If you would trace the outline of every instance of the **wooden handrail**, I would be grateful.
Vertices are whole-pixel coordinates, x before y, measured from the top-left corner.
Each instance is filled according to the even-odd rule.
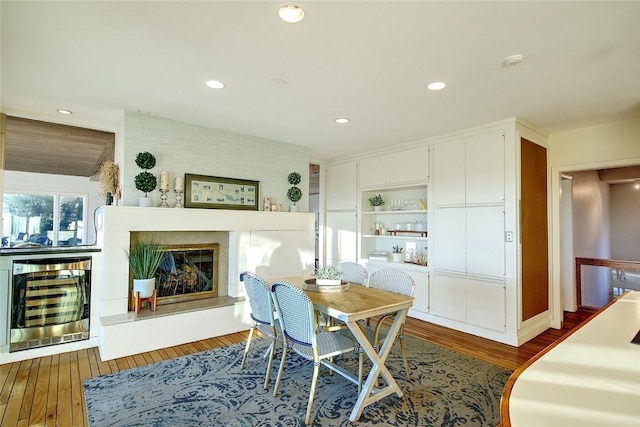
[[[640,261],[615,260],[611,259],[588,258],[584,257],[575,257],[576,268],[576,300],[579,308],[592,308],[594,307],[583,306],[581,298],[581,265],[587,265],[614,268],[623,268],[640,271]]]

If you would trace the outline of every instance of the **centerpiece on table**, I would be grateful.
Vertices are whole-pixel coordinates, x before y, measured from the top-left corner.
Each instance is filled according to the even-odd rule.
[[[321,292],[342,292],[348,290],[350,284],[342,279],[342,272],[334,266],[328,266],[326,267],[318,267],[315,275],[315,279],[311,279],[305,280],[303,288],[308,291]]]

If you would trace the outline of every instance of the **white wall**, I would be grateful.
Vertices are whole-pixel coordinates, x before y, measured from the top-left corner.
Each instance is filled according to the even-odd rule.
[[[622,184],[614,184],[610,185],[611,237],[611,257],[614,259],[625,260],[640,261],[640,190],[635,189],[633,184],[627,183]]]
[[[572,174],[573,196],[573,229],[574,257],[581,257],[608,259],[611,255],[610,245],[609,218],[609,185],[601,182],[596,171],[586,171]],[[609,295],[608,276],[610,272],[608,268],[589,266],[582,266],[582,304],[594,307],[601,307],[609,301]]]
[[[169,171],[171,183],[177,175],[188,173],[260,181],[260,209],[262,209],[262,200],[264,196],[271,196],[272,202],[281,204],[286,211],[291,203],[286,197],[286,193],[290,186],[287,180],[288,174],[295,171],[301,174],[303,180],[299,186],[303,192],[303,198],[297,203],[301,212],[308,212],[309,148],[242,134],[198,126],[132,112],[125,112],[124,121],[124,137],[116,140],[117,152],[122,148],[123,159],[119,161],[122,172],[121,183],[124,205],[138,205],[138,199],[145,195],[134,188],[134,177],[142,171],[135,163],[135,157],[139,152],[148,151],[156,156],[157,164],[150,172],[158,178],[162,171]],[[149,196],[153,198],[153,207],[160,203],[159,193],[156,188]],[[173,190],[169,196],[169,203],[173,204],[175,200]]]
[[[564,132],[549,135],[549,146],[548,159],[551,172],[550,206],[552,211],[552,265],[553,297],[555,301],[561,301],[561,262],[560,239],[561,233],[560,222],[561,184],[560,173],[599,169],[640,164],[640,119],[627,121],[605,124]],[[556,304],[554,317],[562,319],[562,304]]]
[[[75,195],[85,195],[87,202],[85,216],[85,221],[87,232],[86,238],[83,238],[83,244],[94,244],[96,237],[94,226],[93,216],[96,209],[104,204],[104,199],[99,196],[100,189],[100,185],[98,181],[92,181],[87,177],[82,177],[10,171],[3,171],[4,176],[3,193],[12,192],[51,193]]]

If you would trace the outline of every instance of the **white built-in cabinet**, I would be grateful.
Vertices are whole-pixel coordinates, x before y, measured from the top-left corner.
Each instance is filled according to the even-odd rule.
[[[356,211],[333,211],[327,212],[326,221],[326,233],[325,244],[326,252],[325,256],[326,260],[326,265],[331,265],[336,266],[342,262],[357,262],[357,215]]]
[[[432,253],[433,282],[431,290],[432,314],[494,330],[504,331],[506,327],[505,297],[506,291],[505,279],[506,269],[505,246],[505,138],[504,131],[494,131],[434,144],[433,192]]]
[[[549,327],[549,320],[539,308],[530,319],[523,318],[523,283],[521,219],[519,210],[521,193],[528,190],[520,187],[521,164],[530,160],[521,157],[521,138],[527,139],[542,147],[547,143],[544,136],[513,119],[430,139],[422,145],[371,156],[363,156],[357,162],[359,185],[357,198],[357,259],[366,266],[370,273],[381,268],[399,268],[411,275],[416,282],[415,301],[408,315],[512,345],[520,345]],[[423,250],[428,262],[426,266],[399,262],[368,260],[371,252],[390,252],[394,245]],[[427,235],[388,232],[397,227],[404,228],[409,224],[426,224]],[[368,197],[380,193],[385,201],[384,211],[376,212],[368,204]],[[548,231],[539,227],[529,232],[535,235]],[[419,199],[426,205],[426,210],[414,202]],[[402,200],[401,209],[396,209],[398,200]]]
[[[327,187],[326,198],[327,210],[343,210],[348,209],[353,210],[357,210],[357,166],[355,161],[328,165],[326,169],[326,179]]]
[[[360,187],[387,187],[391,185],[397,185],[425,181],[429,180],[429,148],[426,146],[416,148],[401,150],[387,154],[379,155],[372,157],[365,158],[360,161]]]

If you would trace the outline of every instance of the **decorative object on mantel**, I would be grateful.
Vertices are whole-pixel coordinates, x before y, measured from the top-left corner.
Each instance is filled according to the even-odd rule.
[[[374,209],[374,211],[378,211],[382,210],[382,205],[386,204],[385,203],[381,195],[379,194],[369,198],[368,200],[370,204]]]
[[[114,196],[118,195],[119,191],[118,179],[119,169],[118,165],[111,160],[107,160],[100,166],[100,176],[99,180],[101,187],[99,195],[105,198],[105,205],[112,205]]]
[[[154,168],[156,163],[156,159],[154,155],[146,151],[137,154],[135,162],[143,171],[134,177],[136,189],[145,193],[144,197],[139,198],[139,206],[143,207],[147,207],[151,205],[151,199],[146,195],[157,187],[157,178],[147,170]]]
[[[296,204],[302,197],[302,193],[301,189],[297,186],[301,181],[301,175],[297,172],[291,172],[288,176],[288,182],[293,186],[288,190],[287,195],[288,199],[294,203],[291,205],[289,211],[292,212],[297,212],[298,208]]]
[[[176,194],[176,202],[174,206],[174,208],[184,208],[183,199],[184,186],[184,182],[183,177],[180,176],[176,176],[175,181],[175,186],[174,190]]]
[[[220,177],[190,174],[185,174],[186,191],[185,196],[185,207],[190,208],[228,209],[243,210],[258,210],[259,190],[259,181]]]
[[[403,248],[398,245],[397,246],[393,246],[392,254],[392,258],[394,262],[402,262],[404,257],[404,255],[402,252]]]
[[[266,211],[271,211],[271,205],[272,207],[271,201],[271,197],[267,196],[263,198],[263,210]]]
[[[128,252],[125,251],[133,278],[133,289],[135,301],[135,312],[138,313],[142,303],[149,301],[152,311],[156,310],[157,292],[155,286],[155,275],[161,263],[165,253],[159,245],[153,242],[142,242],[135,238],[130,241],[130,247]]]
[[[161,194],[160,199],[161,197],[161,202],[158,207],[166,208],[170,207],[167,201],[168,196],[166,195],[169,191],[169,173],[164,170],[161,174],[160,185],[159,190]]]

